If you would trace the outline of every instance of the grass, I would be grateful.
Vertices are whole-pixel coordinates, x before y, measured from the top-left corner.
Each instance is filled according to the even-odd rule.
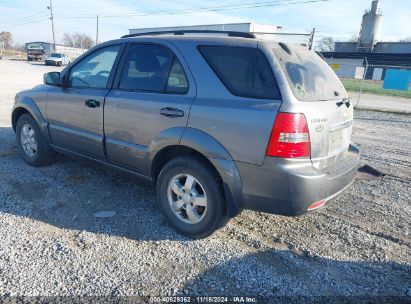
[[[383,89],[383,81],[365,80],[364,81],[362,92],[363,93],[373,94],[377,95],[390,96],[398,97],[411,98],[411,85],[408,91],[395,90],[391,90]],[[362,83],[362,80],[355,79],[351,79],[343,78],[341,80],[347,91],[356,92],[360,92]]]

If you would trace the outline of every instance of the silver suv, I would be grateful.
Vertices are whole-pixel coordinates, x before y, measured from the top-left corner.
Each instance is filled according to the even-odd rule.
[[[171,224],[181,233],[197,238],[207,236],[245,209],[295,216],[322,207],[345,189],[354,180],[359,162],[359,152],[350,142],[353,118],[353,107],[342,84],[332,70],[316,53],[301,47],[259,39],[251,34],[230,32],[199,34],[177,32],[128,36],[98,45],[80,57],[60,73],[51,72],[44,75],[44,85],[17,94],[12,114],[12,122],[21,156],[28,164],[36,166],[49,164],[56,152],[83,157],[153,182],[156,186],[160,210]]]

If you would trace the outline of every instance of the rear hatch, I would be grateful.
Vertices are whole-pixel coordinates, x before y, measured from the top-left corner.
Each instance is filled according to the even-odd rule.
[[[274,48],[274,52],[287,79],[293,94],[298,101],[290,107],[283,105],[287,108],[291,108],[293,112],[303,113],[306,118],[310,134],[311,150],[311,158],[313,165],[319,169],[322,169],[335,164],[342,158],[349,147],[352,129],[353,113],[353,105],[351,104],[345,89],[338,77],[325,61],[316,53],[300,46],[286,45],[281,43]]]

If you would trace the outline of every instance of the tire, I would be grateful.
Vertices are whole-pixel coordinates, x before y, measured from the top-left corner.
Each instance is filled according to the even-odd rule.
[[[205,238],[224,225],[227,221],[225,214],[226,204],[221,179],[210,166],[201,158],[189,156],[185,156],[176,158],[168,162],[163,168],[159,174],[156,187],[159,206],[163,214],[170,224],[180,233],[193,238]],[[175,184],[177,180],[179,181],[180,191],[186,191],[182,196],[178,197],[177,192],[171,189],[171,183]],[[195,180],[191,191],[183,190],[187,184],[188,176],[192,176]],[[171,206],[171,201],[177,201],[175,206],[180,206],[183,201],[185,203],[182,207],[177,209],[181,212],[175,212]],[[199,222],[192,222],[193,217]],[[191,197],[187,196],[190,191]],[[187,201],[191,198],[191,202]]]
[[[20,155],[25,162],[30,165],[35,166],[41,166],[49,164],[53,162],[55,154],[51,149],[46,138],[44,136],[40,130],[36,122],[30,114],[24,114],[19,117],[17,122],[16,129],[16,137],[18,148]],[[25,133],[31,134],[30,141]],[[34,140],[32,139],[34,136]]]

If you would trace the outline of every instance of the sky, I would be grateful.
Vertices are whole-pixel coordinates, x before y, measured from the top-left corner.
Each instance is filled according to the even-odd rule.
[[[52,0],[55,23],[56,39],[59,44],[65,32],[76,32],[85,33],[96,39],[96,20],[94,16],[99,15],[99,42],[117,38],[128,33],[128,29],[135,28],[243,22],[251,22],[282,26],[282,32],[289,32],[308,33],[314,26],[316,30],[316,42],[329,35],[338,41],[348,40],[359,33],[363,12],[371,7],[371,0],[236,0],[221,0],[217,1],[203,0],[154,0],[150,1],[122,0]],[[0,0],[0,31],[10,31],[13,35],[14,43],[21,44],[31,41],[52,41],[52,35],[50,18],[50,12],[47,8],[50,0]],[[409,19],[411,15],[411,0],[381,0],[381,9],[384,16],[381,35],[381,41],[395,41],[411,36],[411,28]],[[231,5],[251,5],[255,7],[237,7],[232,10]],[[214,8],[213,11],[207,11],[203,8]],[[309,2],[307,3],[291,4],[297,2]],[[172,14],[164,14],[171,11],[175,12]],[[191,9],[191,13],[186,12]]]

